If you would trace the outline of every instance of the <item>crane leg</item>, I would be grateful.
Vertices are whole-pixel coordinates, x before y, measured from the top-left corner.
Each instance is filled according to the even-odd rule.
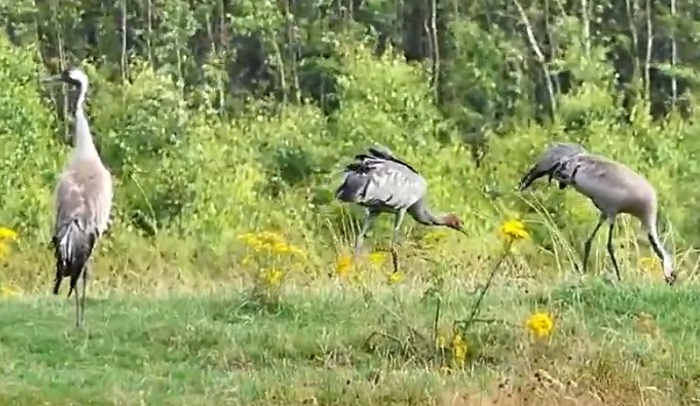
[[[615,222],[611,222],[609,226],[608,238],[607,245],[607,250],[611,258],[618,280],[621,280],[621,277],[619,267],[617,261],[615,257],[613,244],[612,239],[614,226]]]
[[[399,233],[401,224],[405,215],[405,211],[402,210],[397,212],[395,216],[393,233],[390,242],[390,252],[391,252],[393,268],[395,273],[399,271],[398,260],[398,253],[395,247],[396,242],[399,237]]]
[[[83,279],[82,293],[81,300],[81,325],[84,325],[85,319],[85,306],[86,296],[87,282],[89,266],[86,265],[84,270],[82,279]]]
[[[81,326],[81,316],[79,292],[78,292],[76,288],[76,291],[74,295],[75,300],[76,316],[76,328],[80,328]]]
[[[366,210],[366,212],[361,229],[357,236],[356,240],[354,256],[354,262],[356,263],[360,255],[365,236],[367,232],[377,218],[378,213],[370,210]]]
[[[584,254],[582,268],[583,272],[585,273],[587,269],[587,265],[593,240],[595,236],[604,222],[607,217],[601,213],[597,224],[593,231],[589,237],[586,241],[584,245]]]

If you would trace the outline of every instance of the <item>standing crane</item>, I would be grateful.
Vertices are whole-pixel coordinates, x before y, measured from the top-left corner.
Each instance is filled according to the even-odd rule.
[[[542,153],[537,162],[522,179],[518,188],[522,192],[538,178],[548,175],[551,183],[552,177],[558,181],[560,190],[570,186],[593,202],[600,212],[598,223],[584,245],[583,270],[585,272],[591,248],[592,241],[602,225],[606,220],[609,226],[607,246],[618,280],[621,279],[612,241],[613,230],[617,214],[626,213],[639,219],[654,252],[662,262],[666,282],[671,286],[677,278],[674,272],[672,258],[665,250],[659,240],[656,222],[658,213],[657,192],[648,180],[625,165],[602,156],[589,153],[580,144],[558,143]]]
[[[343,182],[336,191],[336,198],[342,202],[359,204],[365,208],[365,214],[361,228],[356,241],[354,259],[358,258],[367,232],[380,213],[394,213],[394,228],[390,244],[394,272],[398,272],[398,255],[394,247],[402,221],[406,213],[422,224],[428,226],[443,226],[454,229],[465,234],[460,218],[456,214],[436,215],[429,210],[426,197],[427,184],[424,178],[412,167],[395,156],[385,147],[376,146],[368,148],[368,154],[355,155],[355,161],[345,166]]]
[[[69,298],[75,289],[76,315],[76,327],[80,327],[84,322],[85,302],[89,261],[97,241],[110,227],[110,214],[113,197],[113,191],[111,174],[103,164],[94,143],[84,109],[84,104],[88,87],[88,78],[84,72],[76,68],[70,68],[44,81],[49,82],[64,82],[78,88],[79,93],[75,110],[75,121],[74,148],[67,166],[60,176],[55,192],[55,223],[52,241],[56,262],[56,270],[53,294],[57,295],[63,278],[70,277]],[[77,290],[78,280],[83,277],[82,295],[80,299]]]

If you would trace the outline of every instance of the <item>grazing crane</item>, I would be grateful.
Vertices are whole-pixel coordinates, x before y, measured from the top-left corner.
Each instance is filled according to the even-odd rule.
[[[618,280],[620,280],[620,273],[612,242],[614,224],[618,214],[627,213],[639,219],[655,253],[662,262],[666,282],[671,286],[675,281],[677,276],[674,272],[672,259],[660,243],[656,226],[658,211],[657,195],[653,186],[642,176],[625,165],[602,156],[589,153],[579,144],[559,143],[554,145],[540,155],[537,162],[521,180],[518,190],[522,191],[528,187],[537,179],[546,175],[557,180],[561,190],[570,185],[577,191],[590,199],[600,212],[598,223],[584,245],[583,271],[585,272],[593,239],[605,221],[609,224],[607,250],[611,258]]]
[[[57,295],[63,277],[70,277],[70,286],[68,297],[76,290],[75,296],[76,312],[76,327],[80,327],[84,322],[85,302],[89,260],[98,238],[110,228],[110,213],[113,196],[111,173],[104,166],[96,149],[83,106],[88,88],[88,78],[84,72],[76,68],[70,68],[44,81],[55,82],[61,81],[77,87],[79,91],[75,112],[75,122],[74,149],[68,165],[60,176],[55,192],[55,209],[56,213],[54,231],[52,241],[56,262],[56,272],[53,294]],[[77,291],[77,284],[82,275],[82,298]]]
[[[340,201],[359,204],[365,208],[365,215],[361,229],[357,237],[355,249],[355,260],[359,256],[366,233],[381,212],[395,213],[394,229],[390,244],[394,272],[398,272],[398,255],[394,247],[395,241],[398,237],[400,226],[406,213],[422,224],[429,226],[445,226],[466,234],[462,227],[462,222],[457,215],[451,213],[444,215],[434,215],[428,208],[426,193],[427,187],[425,179],[413,168],[393,155],[391,151],[384,147],[369,147],[368,154],[355,155],[355,161],[347,165],[344,171],[344,179],[335,194]]]

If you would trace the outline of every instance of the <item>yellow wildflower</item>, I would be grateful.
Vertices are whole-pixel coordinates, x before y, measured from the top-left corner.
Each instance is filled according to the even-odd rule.
[[[287,244],[283,242],[275,242],[270,245],[271,250],[279,254],[285,254],[290,252],[290,246]]]
[[[524,239],[529,237],[529,234],[525,228],[524,224],[518,220],[508,220],[501,226],[500,231],[503,236],[511,241]]]
[[[378,251],[371,253],[369,257],[371,263],[376,266],[378,267],[382,267],[386,261],[388,256],[386,252]]]
[[[452,363],[459,367],[463,366],[465,361],[468,350],[467,344],[463,339],[460,333],[456,332],[455,333],[451,342],[452,346]]]
[[[0,227],[0,240],[16,240],[17,236],[17,232],[13,230],[5,227]]]
[[[272,232],[266,231],[258,233],[257,237],[259,241],[261,241],[262,245],[269,246],[267,247],[272,247],[278,244],[286,244],[285,240],[280,234]]]
[[[7,299],[19,296],[20,294],[20,290],[12,286],[7,285],[3,285],[1,286],[0,287],[0,297],[4,299]]]
[[[336,274],[341,277],[344,277],[348,275],[352,266],[352,258],[349,254],[344,254],[339,256],[336,262]]]
[[[550,335],[554,327],[554,322],[550,316],[550,315],[546,313],[539,312],[533,314],[527,319],[526,326],[530,331],[534,335],[539,338],[543,338]]]
[[[261,246],[262,242],[258,239],[256,235],[252,233],[246,233],[238,237],[238,239],[243,241],[247,246],[253,249],[257,249]]]
[[[238,237],[238,239],[243,241],[247,245],[255,249],[267,248],[271,248],[279,244],[285,244],[284,240],[279,234],[265,231],[257,233],[246,233]]]
[[[388,283],[391,284],[397,284],[404,280],[404,274],[401,272],[392,272],[388,277]]]
[[[282,280],[283,273],[279,270],[274,268],[270,268],[272,269],[266,270],[263,274],[263,280],[267,286],[272,287],[276,287],[280,285]]]
[[[306,254],[299,248],[286,242],[282,235],[277,233],[266,231],[256,233],[246,233],[239,236],[238,239],[242,241],[251,249],[256,252],[265,251],[274,255],[282,256],[285,255],[292,255],[297,256],[303,259],[306,259]]]

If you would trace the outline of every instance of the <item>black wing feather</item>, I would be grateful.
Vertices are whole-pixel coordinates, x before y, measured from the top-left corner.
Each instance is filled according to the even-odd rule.
[[[417,174],[420,173],[416,169],[404,161],[395,156],[388,148],[381,146],[374,146],[368,148],[369,153],[374,157],[380,158],[398,163],[406,167]],[[358,156],[362,156],[367,157],[363,154]]]

